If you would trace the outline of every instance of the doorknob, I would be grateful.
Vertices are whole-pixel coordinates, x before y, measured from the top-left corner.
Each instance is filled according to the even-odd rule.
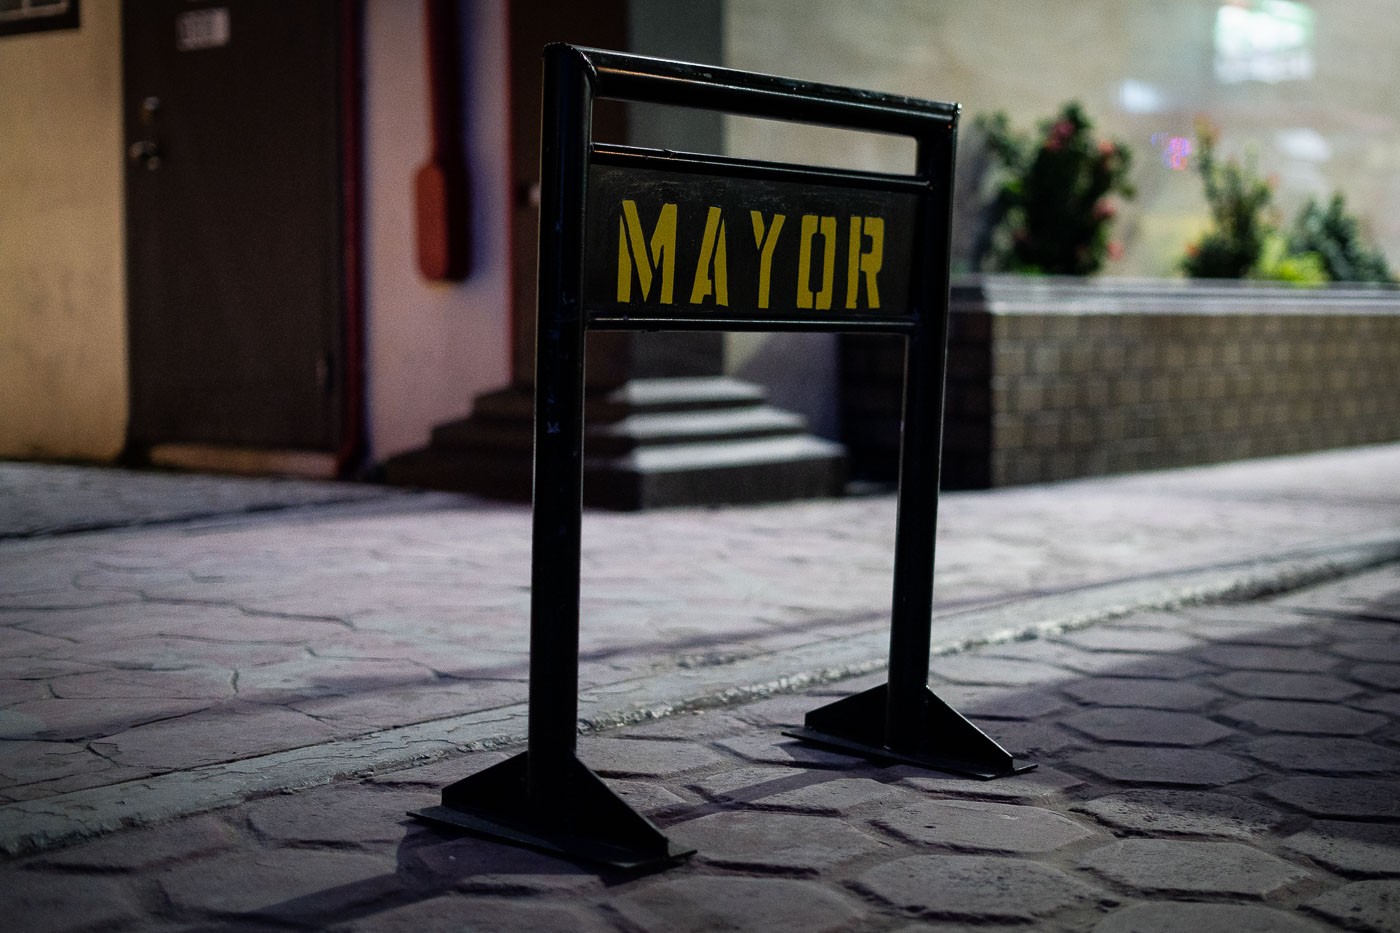
[[[143,166],[149,171],[154,171],[161,167],[161,152],[159,144],[152,139],[133,141],[128,150],[128,157],[133,166]]]
[[[159,144],[151,138],[132,142],[128,150],[128,157],[133,166],[143,166],[149,171],[153,171],[161,167],[161,152]],[[139,106],[139,118],[141,125],[150,131],[155,128],[156,116],[161,106],[161,100],[156,96],[150,95],[143,98]]]

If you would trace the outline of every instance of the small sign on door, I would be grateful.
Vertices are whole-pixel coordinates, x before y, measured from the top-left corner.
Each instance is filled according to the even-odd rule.
[[[230,39],[230,14],[227,8],[220,7],[187,11],[178,15],[176,19],[176,46],[178,51],[193,51],[221,47],[227,45]]]

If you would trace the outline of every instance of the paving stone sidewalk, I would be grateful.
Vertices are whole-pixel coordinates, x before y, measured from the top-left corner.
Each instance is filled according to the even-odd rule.
[[[698,855],[676,868],[644,876],[592,870],[539,854],[415,824],[403,812],[434,803],[440,786],[503,758],[503,752],[474,754],[296,793],[272,794],[232,807],[0,864],[7,928],[27,931],[328,929],[350,931],[800,931],[1040,930],[1109,932],[1400,931],[1400,566],[1390,566],[1272,599],[1139,614],[1066,634],[982,648],[933,660],[933,688],[1010,749],[1040,763],[1031,774],[983,783],[806,748],[779,734],[814,706],[881,681],[878,675],[728,709],[681,715],[580,739],[580,755],[629,801]]]
[[[333,483],[275,477],[237,477],[71,465],[0,461],[0,540],[185,521],[193,519],[318,506],[393,500],[402,507],[413,494],[388,487],[346,483]]]
[[[233,761],[258,771],[267,756],[309,747],[344,756],[343,742],[466,713],[499,718],[501,734],[513,734],[526,695],[529,509],[457,496],[416,495],[347,485],[235,480],[12,464],[0,470],[0,499],[23,506],[14,526],[51,531],[0,540],[0,809],[0,827],[26,818],[12,808],[66,799],[71,812],[92,812],[91,800],[66,796]],[[940,518],[935,637],[984,612],[1000,630],[1039,621],[1043,601],[1075,596],[1089,611],[1115,600],[1128,605],[1147,587],[1157,600],[1197,586],[1203,569],[1232,585],[1232,569],[1301,549],[1326,571],[1338,541],[1370,535],[1395,550],[1400,539],[1400,444],[1205,468],[944,496]],[[690,676],[688,690],[722,697],[742,686],[741,665],[802,651],[804,670],[828,667],[828,646],[868,636],[872,650],[847,654],[855,664],[882,659],[889,604],[894,505],[889,495],[752,508],[666,510],[638,515],[591,513],[585,518],[581,684],[599,712],[626,705],[638,684],[659,676]],[[110,529],[70,534],[89,505]]]

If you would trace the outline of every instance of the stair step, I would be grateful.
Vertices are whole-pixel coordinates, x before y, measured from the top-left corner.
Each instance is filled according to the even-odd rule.
[[[764,463],[789,463],[839,459],[844,456],[844,448],[838,444],[808,434],[733,441],[680,444],[640,448],[617,457],[599,457],[585,456],[585,472],[605,469],[650,473],[738,467]]]

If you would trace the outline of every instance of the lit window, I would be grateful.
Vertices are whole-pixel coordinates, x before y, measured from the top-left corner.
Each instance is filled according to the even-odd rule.
[[[49,30],[77,28],[79,24],[79,0],[0,0],[0,36]]]
[[[1216,78],[1223,83],[1235,83],[1252,80],[1271,83],[1310,78],[1314,70],[1313,51],[1314,11],[1304,4],[1290,0],[1237,0],[1220,7],[1217,12],[1214,36],[1215,55],[1214,66]]]

